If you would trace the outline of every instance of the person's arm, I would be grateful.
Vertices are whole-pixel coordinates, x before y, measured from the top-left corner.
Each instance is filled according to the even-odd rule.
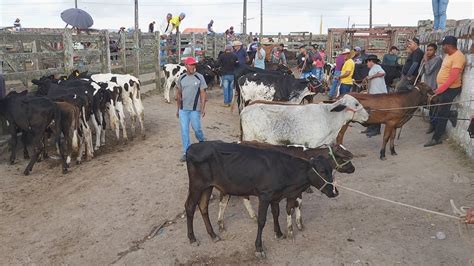
[[[200,108],[201,116],[204,117],[205,115],[205,107],[207,99],[206,89],[208,88],[208,87],[205,80],[202,76],[199,76],[201,85],[200,86]]]
[[[287,64],[286,56],[283,50],[280,55],[280,58],[282,62],[282,64],[286,66]]]
[[[413,75],[415,71],[418,67],[423,59],[424,54],[422,52],[418,52],[413,55],[413,62],[408,71],[407,74],[408,79],[414,78],[413,77]]]
[[[367,79],[370,80],[375,79],[373,78],[383,77],[385,76],[385,72],[382,70],[380,71],[375,74],[371,76],[367,76]]]
[[[462,69],[460,68],[452,68],[449,75],[448,79],[435,90],[435,94],[438,95],[442,93],[448,89],[461,74],[462,73]]]
[[[182,96],[182,91],[180,82],[178,82],[177,85],[176,94],[176,98],[177,108],[176,117],[179,118],[179,111],[181,106]]]
[[[440,58],[436,58],[432,60],[427,60],[424,67],[425,69],[425,74],[428,75],[432,74],[435,70],[439,70],[441,65],[442,61]]]

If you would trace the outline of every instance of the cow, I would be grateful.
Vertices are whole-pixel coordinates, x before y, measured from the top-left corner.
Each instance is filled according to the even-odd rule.
[[[79,154],[79,132],[80,111],[78,107],[70,103],[66,102],[56,102],[58,107],[61,112],[61,121],[60,125],[64,138],[64,146],[67,151],[66,163],[69,167],[73,153]]]
[[[337,134],[343,125],[350,121],[362,123],[366,121],[369,116],[367,112],[359,102],[353,97],[345,94],[341,99],[331,104],[286,105],[282,104],[272,104],[272,102],[256,102],[244,108],[241,114],[241,127],[242,131],[241,140],[246,141],[257,141],[277,145],[285,145],[294,144],[303,145],[309,148],[316,148],[322,145],[329,145],[335,142]]]
[[[310,149],[300,146],[291,146],[273,145],[256,142],[241,142],[240,145],[273,150],[308,160],[312,157],[322,156],[328,160],[332,168],[342,173],[353,173],[355,168],[351,161],[354,155],[341,145],[332,145],[325,147]],[[302,230],[303,226],[302,222],[301,209],[302,197],[300,194],[296,200],[287,200],[287,205],[286,209],[287,213],[287,235],[290,239],[293,237],[292,214],[295,210],[297,229]],[[218,223],[220,231],[225,230],[224,219],[224,213],[230,198],[230,195],[221,195],[219,204]],[[247,197],[243,197],[243,202],[251,218],[256,219],[256,216]]]
[[[212,142],[203,142],[191,145],[187,153],[186,159],[189,179],[189,190],[185,205],[187,220],[188,237],[191,244],[198,244],[193,229],[193,218],[195,210],[198,204],[208,233],[214,241],[220,240],[213,230],[208,213],[208,205],[213,187],[217,188],[222,194],[241,196],[257,196],[259,200],[258,217],[258,230],[255,244],[256,248],[256,256],[261,258],[265,256],[262,245],[262,232],[265,225],[268,207],[271,205],[274,223],[274,231],[278,239],[283,237],[278,221],[279,211],[279,201],[283,198],[294,199],[312,185],[331,198],[338,196],[338,192],[333,183],[332,169],[328,161],[322,157],[313,158],[306,160],[273,150],[252,147],[236,144],[214,141]]]
[[[368,76],[369,69],[366,64],[356,64],[355,67],[353,76],[355,91],[359,92],[362,90],[367,89],[363,85],[362,81]],[[400,65],[394,66],[381,64],[381,66],[385,72],[385,76],[384,77],[386,85],[390,87],[394,87],[395,80],[400,78],[401,74],[402,66]]]
[[[238,83],[240,90],[241,104],[246,107],[250,102],[258,100],[273,101],[286,102],[296,104],[300,104],[305,98],[311,103],[313,97],[316,93],[320,93],[324,92],[322,85],[316,78],[311,76],[306,79],[297,79],[292,76],[286,75],[278,75],[263,73],[253,73],[242,76],[238,79]]]
[[[106,73],[104,74],[97,74],[91,75],[91,80],[98,82],[113,82],[117,84],[121,87],[122,93],[121,95],[122,99],[123,105],[127,111],[130,115],[131,119],[131,126],[132,136],[135,132],[137,118],[141,129],[141,134],[143,138],[145,137],[144,114],[144,108],[141,100],[140,85],[140,81],[136,77],[127,74],[123,75],[119,74]],[[122,123],[124,115],[119,113],[121,123]],[[126,132],[124,129],[124,139],[127,139]]]
[[[4,99],[0,99],[0,113],[8,122],[10,126],[11,140],[11,149],[10,164],[14,164],[16,159],[17,133],[20,129],[25,134],[32,136],[32,143],[34,151],[28,164],[24,171],[24,175],[29,175],[40,154],[45,148],[44,142],[46,130],[50,130],[55,143],[57,145],[62,162],[62,168],[63,174],[67,173],[68,169],[65,158],[60,136],[61,130],[60,131],[61,113],[57,105],[52,101],[45,97],[28,96],[26,90],[20,93],[14,92],[10,92]]]
[[[350,95],[359,101],[363,106],[369,110],[370,114],[368,120],[363,123],[364,127],[373,124],[385,124],[385,128],[383,136],[383,143],[380,152],[380,160],[386,160],[385,152],[386,144],[390,138],[390,147],[391,155],[397,155],[397,154],[394,148],[394,141],[397,128],[401,128],[406,122],[410,120],[414,113],[418,108],[418,106],[426,104],[429,96],[433,94],[432,89],[424,83],[420,82],[410,90],[386,94],[372,94],[350,93]],[[344,135],[349,125],[348,121],[340,130],[337,136],[337,143],[342,144]]]

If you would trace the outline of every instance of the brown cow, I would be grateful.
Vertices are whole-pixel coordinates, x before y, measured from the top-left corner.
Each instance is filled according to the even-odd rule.
[[[410,120],[419,105],[423,105],[427,103],[428,95],[433,94],[432,89],[427,85],[423,83],[418,83],[414,88],[409,91],[403,91],[386,94],[372,94],[350,93],[350,95],[356,98],[369,112],[369,119],[362,124],[365,126],[376,124],[385,124],[382,149],[380,151],[380,159],[385,160],[385,149],[389,138],[390,138],[390,149],[392,155],[397,155],[394,148],[394,141],[397,128],[401,128],[406,122]],[[344,135],[349,124],[348,123],[342,127],[337,137],[337,144],[342,144]]]
[[[73,153],[78,154],[79,150],[79,141],[78,136],[79,122],[80,112],[79,108],[72,104],[67,102],[55,102],[59,108],[61,112],[61,132],[63,133],[66,145],[65,145],[67,152],[66,151],[67,157],[66,162],[69,167],[71,159]],[[81,156],[80,154],[77,156]]]

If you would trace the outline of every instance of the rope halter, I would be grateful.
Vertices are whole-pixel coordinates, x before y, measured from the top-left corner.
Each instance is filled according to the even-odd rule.
[[[324,178],[320,175],[318,171],[312,167],[312,170],[323,180],[324,184],[325,185],[322,185],[319,189],[319,191],[323,193],[322,191],[328,184],[333,186],[333,193],[336,193],[335,188],[336,190],[335,183],[333,182],[329,182]]]
[[[328,146],[329,150],[329,154],[333,160],[336,165],[335,169],[338,171],[340,171],[342,168],[343,167],[351,162],[351,160],[345,161],[341,164],[339,164],[335,157],[332,147],[330,145]]]

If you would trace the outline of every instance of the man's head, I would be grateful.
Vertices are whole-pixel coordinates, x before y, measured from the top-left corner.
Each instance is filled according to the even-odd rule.
[[[431,43],[427,45],[426,51],[425,53],[428,58],[433,58],[431,57],[435,56],[438,46],[434,43]]]
[[[242,46],[242,43],[239,41],[234,41],[232,44],[232,45],[236,51],[240,50]]]
[[[346,61],[347,60],[350,58],[351,54],[351,53],[350,49],[346,48],[342,51],[341,55],[343,55]]]
[[[303,54],[306,54],[306,47],[307,46],[303,45],[299,47],[299,52]]]
[[[359,47],[357,46],[354,48],[355,56],[359,56],[361,52],[362,49]]]
[[[156,24],[155,20],[154,22],[153,20],[152,24]]]
[[[196,66],[197,62],[194,57],[187,57],[184,61],[185,67],[186,69],[189,74],[194,74],[196,70]]]
[[[284,50],[284,45],[285,44],[281,43],[280,44],[278,47],[279,50],[282,51]]]
[[[170,21],[172,18],[172,14],[170,13],[168,13],[166,17],[167,21]]]
[[[407,48],[409,52],[413,52],[414,51],[418,48],[419,44],[419,39],[415,37],[412,38],[407,41]]]
[[[257,42],[257,47],[259,50],[262,46],[263,45],[259,42]]]
[[[259,38],[255,37],[253,39],[254,42],[257,42],[259,40],[257,39]]]
[[[209,24],[211,24],[211,26],[214,22],[212,19]]]
[[[445,36],[442,40],[441,45],[442,43],[443,52],[447,54],[451,54],[455,52],[457,49],[457,38],[453,36]]]
[[[186,14],[182,12],[181,14],[180,12],[179,19],[181,21],[185,18]]]
[[[389,54],[398,54],[399,50],[396,46],[393,46],[391,47],[389,52],[391,53]]]
[[[226,45],[225,46],[225,52],[232,52],[232,46],[228,44]]]
[[[377,65],[380,61],[376,55],[368,55],[366,60],[365,61],[367,65],[368,68],[372,68],[376,63]]]

